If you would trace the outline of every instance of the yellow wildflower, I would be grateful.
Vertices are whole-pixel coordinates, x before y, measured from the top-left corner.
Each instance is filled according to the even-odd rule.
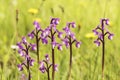
[[[112,27],[113,25],[113,24],[110,20],[109,22],[109,26]]]
[[[39,18],[34,18],[33,21],[41,22],[41,19]]]
[[[38,13],[38,9],[32,8],[31,8],[27,11],[32,14],[37,14]]]
[[[80,6],[85,7],[87,6],[86,2],[80,2]]]
[[[94,33],[88,33],[84,36],[87,38],[95,38],[96,36],[95,37]]]

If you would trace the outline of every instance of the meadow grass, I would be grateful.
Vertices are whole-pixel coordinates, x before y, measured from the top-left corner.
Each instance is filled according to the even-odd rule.
[[[120,23],[120,10],[119,8],[120,0],[67,0],[45,0],[44,2],[41,0],[0,0],[0,67],[1,65],[0,72],[0,80],[20,80],[20,76],[24,73],[27,74],[27,71],[25,71],[19,72],[17,68],[17,64],[21,62],[20,56],[19,56],[17,52],[12,49],[11,50],[11,45],[14,45],[21,40],[21,37],[25,35],[27,36],[27,33],[31,31],[34,27],[32,23],[35,18],[40,18],[41,20],[41,27],[44,28],[48,26],[50,19],[51,15],[53,17],[59,17],[60,19],[60,24],[57,28],[61,30],[66,24],[66,22],[75,21],[78,27],[73,30],[76,34],[77,39],[82,41],[82,43],[81,48],[77,49],[73,45],[73,59],[72,76],[71,80],[101,80],[102,73],[101,64],[101,47],[96,47],[96,45],[92,42],[96,39],[94,38],[86,38],[85,35],[92,32],[92,28],[93,30],[99,23],[100,18],[101,18],[105,17],[110,19],[110,27],[108,27],[109,30],[115,34],[115,35],[112,41],[110,41],[106,39],[105,62],[105,70],[104,72],[105,76],[105,80],[119,80],[120,78],[120,57],[119,59],[120,53],[119,55],[120,49],[120,42],[119,38],[120,28],[119,29]],[[64,47],[63,51],[59,52],[56,48],[55,58],[59,68],[58,72],[56,72],[55,76],[55,80],[66,80],[69,62],[69,50],[68,50]],[[47,53],[51,54],[49,48],[50,50],[50,46],[49,44],[46,48],[46,44],[40,47],[40,60],[44,59],[44,55]],[[32,80],[37,80],[37,76],[36,72],[37,68],[37,64],[34,65],[35,68],[31,68],[32,70]],[[31,8],[35,8],[38,9],[38,13],[34,15],[31,14],[27,11]],[[40,80],[47,80],[47,76],[43,74],[40,71],[39,76],[40,74]],[[16,23],[16,10],[18,10],[18,23]],[[32,52],[30,54],[35,58],[36,58],[35,54],[36,53]]]

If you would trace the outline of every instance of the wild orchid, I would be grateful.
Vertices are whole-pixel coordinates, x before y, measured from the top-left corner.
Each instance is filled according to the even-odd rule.
[[[40,32],[42,32],[42,30],[39,23],[40,22],[34,21],[33,25],[35,26],[35,29],[27,35],[30,37],[28,38],[33,39],[35,36],[36,44],[36,49],[37,59],[38,64],[39,62],[39,43],[41,39]]]
[[[24,57],[24,62],[22,62],[22,63],[17,65],[17,66],[20,72],[21,71],[23,70],[23,66],[25,66],[26,70],[27,68],[28,76],[28,80],[31,80],[31,76],[30,67],[34,65],[34,59],[31,58],[29,52],[30,49],[35,50],[36,50],[36,45],[34,44],[28,43],[25,37],[23,37],[21,42],[18,42],[17,45],[19,49],[18,48],[18,52],[23,59]]]
[[[75,22],[69,22],[71,23],[67,23],[66,27],[64,28],[63,29],[65,33],[65,35],[64,39],[62,39],[64,45],[68,48],[69,48],[70,52],[70,58],[69,63],[69,67],[68,78],[67,76],[68,80],[69,80],[71,75],[72,63],[72,55],[73,53],[72,48],[73,50],[72,46],[75,42],[75,45],[78,49],[80,47],[81,43],[82,42],[78,41],[77,40],[74,33],[70,30],[71,26],[73,28],[77,27],[76,26]]]
[[[109,19],[105,18],[104,18],[100,20],[100,25],[97,26],[93,31],[95,34],[96,35],[99,37],[93,42],[98,46],[100,46],[102,43],[102,79],[104,79],[104,69],[105,55],[105,37],[107,36],[109,40],[112,40],[114,35],[113,33],[109,32],[107,28],[105,27],[106,25],[109,26]]]
[[[50,40],[51,44],[52,58],[52,66],[53,64],[52,69],[52,80],[54,80],[55,71],[55,67],[54,69],[55,65],[55,46],[56,48],[57,46],[58,50],[62,50],[62,44],[61,44],[57,42],[56,43],[56,38],[55,34],[57,34],[58,38],[61,38],[63,33],[58,30],[57,31],[57,26],[59,23],[59,18],[51,18],[50,25],[46,28],[44,29],[46,30],[43,30],[41,35],[42,37],[41,36],[42,42],[43,44],[47,44],[48,42],[48,37]]]
[[[46,58],[39,63],[40,65],[39,70],[43,73],[47,72],[48,80],[50,80],[50,75],[49,71],[51,67],[52,66],[53,66],[50,62],[50,58],[48,54],[46,54],[45,57]],[[57,65],[58,64],[55,64],[54,69],[56,72],[58,70]]]

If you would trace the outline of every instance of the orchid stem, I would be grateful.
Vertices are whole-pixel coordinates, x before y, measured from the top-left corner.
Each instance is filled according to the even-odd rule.
[[[54,67],[55,63],[54,56],[54,49],[52,48],[52,65],[53,63],[52,70],[52,80],[54,80],[55,72]],[[52,31],[52,28],[51,31],[51,42],[55,41],[54,40],[54,35]],[[52,43],[51,46],[52,47]]]
[[[29,61],[27,57],[27,64],[28,76],[28,80],[31,80],[31,75],[30,70]]]
[[[104,36],[104,30],[102,30],[103,37],[102,46],[102,80],[104,80],[104,67],[105,55],[105,42],[104,38],[105,34]]]
[[[47,64],[47,70],[48,80],[50,80],[49,70],[48,63]]]
[[[37,29],[36,30],[36,40],[37,52],[36,51],[37,55],[37,61],[39,65],[39,42]]]
[[[72,45],[71,38],[69,39],[70,41],[69,45],[70,43],[70,56],[69,69],[68,76],[67,80],[70,80],[71,74],[72,62]]]

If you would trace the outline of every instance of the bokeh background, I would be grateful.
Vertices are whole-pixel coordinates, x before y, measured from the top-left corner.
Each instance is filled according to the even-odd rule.
[[[75,21],[77,26],[73,31],[76,33],[76,36],[78,40],[82,41],[82,45],[79,49],[74,46],[73,49],[73,59],[72,76],[71,80],[101,80],[101,47],[96,47],[96,45],[92,42],[97,38],[93,35],[92,31],[99,23],[100,25],[100,19],[103,18],[109,18],[110,20],[110,26],[106,26],[115,35],[112,41],[108,40],[106,36],[105,65],[105,80],[119,80],[120,78],[120,36],[119,38],[120,30],[120,0],[0,0],[0,80],[20,80],[20,79],[23,74],[27,75],[27,71],[21,71],[23,72],[18,71],[17,66],[21,61],[21,57],[19,55],[16,50],[12,49],[15,44],[20,41],[22,36],[27,36],[28,33],[33,29],[34,29],[33,22],[34,20],[38,20],[40,23],[42,28],[44,28],[48,26],[50,22],[50,18],[52,17],[56,17],[60,18],[60,23],[58,27],[57,28],[61,30],[65,26],[67,22]],[[57,74],[55,76],[55,80],[66,80],[68,68],[69,60],[69,50],[64,47],[63,51],[59,52],[56,48],[55,58],[56,62],[59,66],[58,65],[59,71],[55,73]],[[51,57],[50,49],[50,45],[42,45],[40,48],[40,59],[44,59],[44,54],[49,53]],[[32,71],[32,80],[37,80],[36,65],[31,69]],[[47,75],[40,72],[39,74],[40,76],[40,80],[47,80]],[[33,58],[37,58],[34,52],[30,52],[31,56],[33,56]],[[28,41],[34,42],[34,40],[32,41],[27,37]],[[16,15],[17,11],[19,13]],[[17,17],[18,21],[16,19]]]

